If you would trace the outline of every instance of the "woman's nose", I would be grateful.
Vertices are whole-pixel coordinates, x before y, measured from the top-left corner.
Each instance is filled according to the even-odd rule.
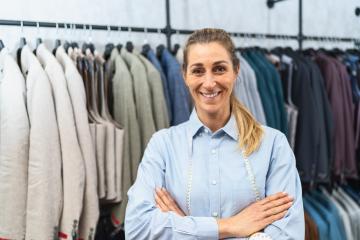
[[[205,80],[203,84],[204,87],[208,88],[212,88],[216,86],[216,84],[213,74],[206,74],[205,76]]]

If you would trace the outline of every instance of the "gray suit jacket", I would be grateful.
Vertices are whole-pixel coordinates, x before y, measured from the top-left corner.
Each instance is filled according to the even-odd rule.
[[[63,192],[63,207],[59,230],[62,234],[70,236],[73,230],[77,230],[82,208],[85,185],[85,171],[84,162],[77,136],[75,125],[75,120],[73,108],[69,94],[67,84],[64,73],[61,66],[52,53],[46,49],[45,45],[42,44],[37,47],[36,53],[39,60],[48,76],[54,93],[55,105],[61,144],[62,162]],[[76,229],[72,228],[76,222]]]
[[[141,152],[144,151],[148,142],[155,131],[155,125],[152,107],[152,102],[149,85],[147,78],[146,68],[136,55],[127,51],[126,49],[122,48],[120,53],[122,57],[126,63],[129,69],[132,76],[133,82],[133,89],[135,96],[135,102],[138,122],[139,122],[141,141],[142,145],[141,148]],[[136,172],[134,176],[133,174],[133,179],[137,178],[136,177]],[[134,173],[134,168],[132,172]]]
[[[0,147],[0,238],[9,239],[23,239],[25,236],[25,223],[26,203],[28,172],[29,142],[29,121],[26,106],[26,90],[24,78],[16,62],[8,53],[4,48],[0,53]]]
[[[114,107],[114,114],[115,120],[123,126],[125,131],[124,135],[123,154],[122,162],[121,195],[122,201],[121,205],[116,205],[113,209],[113,211],[115,222],[120,221],[120,219],[124,219],[127,200],[127,192],[135,179],[137,168],[139,164],[141,156],[141,148],[140,133],[138,121],[136,114],[136,110],[133,91],[133,82],[130,73],[126,64],[116,48],[111,52],[110,63],[110,71],[114,72],[112,81],[113,83]]]
[[[26,223],[26,232],[25,239],[29,239],[44,240],[53,239],[55,231],[59,223],[62,205],[61,157],[59,135],[51,86],[46,74],[28,46],[24,46],[21,53],[21,62],[22,72],[26,75],[27,95],[27,106],[30,123],[30,140],[27,200]]]
[[[164,94],[162,82],[160,74],[152,64],[152,63],[139,53],[135,51],[135,53],[139,58],[144,65],[146,69],[147,77],[151,95],[153,115],[155,123],[156,129],[157,130],[169,127],[169,120],[167,108]]]
[[[73,62],[65,52],[64,48],[61,45],[56,52],[56,57],[64,70],[74,114],[76,126],[76,130],[85,166],[85,190],[83,202],[83,206],[79,224],[79,238],[88,239],[91,234],[95,231],[99,215],[99,201],[97,191],[97,171],[95,155],[95,144],[92,140],[88,119],[88,113],[86,107],[86,96],[83,81]],[[95,125],[93,125],[93,131],[95,131]]]

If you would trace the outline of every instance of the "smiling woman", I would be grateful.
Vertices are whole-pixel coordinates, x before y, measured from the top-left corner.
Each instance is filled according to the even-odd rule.
[[[234,53],[234,46],[229,35],[225,31],[218,29],[203,29],[194,32],[188,39],[184,52],[183,76],[194,101],[195,108],[187,122],[155,133],[146,148],[135,183],[128,192],[129,199],[126,212],[125,227],[126,239],[200,239],[245,238],[256,239],[260,234],[263,239],[304,239],[304,219],[300,180],[295,165],[295,158],[285,136],[278,131],[259,124],[248,111],[233,95],[233,86],[240,68],[239,62]]]

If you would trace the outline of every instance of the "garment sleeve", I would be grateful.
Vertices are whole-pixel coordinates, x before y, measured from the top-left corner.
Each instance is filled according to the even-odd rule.
[[[287,193],[294,198],[293,204],[283,218],[266,227],[264,232],[272,237],[272,239],[282,240],[286,240],[290,239],[295,240],[303,240],[305,236],[305,230],[304,215],[301,184],[297,169],[296,168],[296,163],[294,155],[284,134],[282,133],[276,136],[272,152],[272,157],[266,179],[266,196],[268,196],[283,191]]]
[[[135,240],[147,239],[205,239],[209,240],[214,239],[218,239],[218,226],[215,218],[209,217],[196,217],[188,216],[182,217],[173,212],[163,212],[156,207],[154,196],[156,187],[161,187],[165,186],[165,178],[166,166],[165,157],[167,152],[165,142],[160,131],[155,134],[151,139],[146,149],[142,160],[138,170],[137,178],[134,184],[128,191],[128,204],[126,209],[125,224],[125,229],[126,239],[137,239]]]

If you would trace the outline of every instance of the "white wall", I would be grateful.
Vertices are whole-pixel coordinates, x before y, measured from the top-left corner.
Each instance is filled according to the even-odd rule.
[[[4,19],[80,23],[162,28],[165,24],[165,0],[34,0],[30,1],[20,0],[2,0],[2,8],[0,8],[0,18]],[[184,29],[195,29],[205,27],[217,27],[236,32],[247,32],[285,34],[297,35],[298,31],[298,0],[289,0],[276,4],[275,8],[269,10],[266,5],[266,0],[170,0],[171,6],[171,23],[173,28]],[[305,35],[319,35],[360,38],[360,17],[355,16],[354,12],[355,6],[360,6],[360,2],[356,0],[303,0],[303,29]],[[34,42],[38,35],[44,39],[48,39],[47,44],[52,45],[55,38],[83,41],[89,39],[89,31],[78,30],[70,31],[40,28],[40,29],[24,27],[24,34],[29,42]],[[105,31],[92,31],[91,37],[100,47],[109,41],[118,42],[124,42],[130,38],[135,44],[140,46],[145,38],[144,34],[117,32],[109,34]],[[0,26],[0,37],[10,49],[15,49],[19,39],[22,34],[19,27],[8,27]],[[234,39],[238,45],[251,45],[256,44],[266,46],[289,45],[297,48],[297,42],[284,40]],[[334,45],[342,47],[352,47],[352,44],[333,43],[329,44],[305,41],[304,46],[321,46],[330,47]],[[156,34],[147,34],[147,38],[153,46],[165,42],[164,36]],[[182,43],[186,36],[173,35],[173,41]]]

